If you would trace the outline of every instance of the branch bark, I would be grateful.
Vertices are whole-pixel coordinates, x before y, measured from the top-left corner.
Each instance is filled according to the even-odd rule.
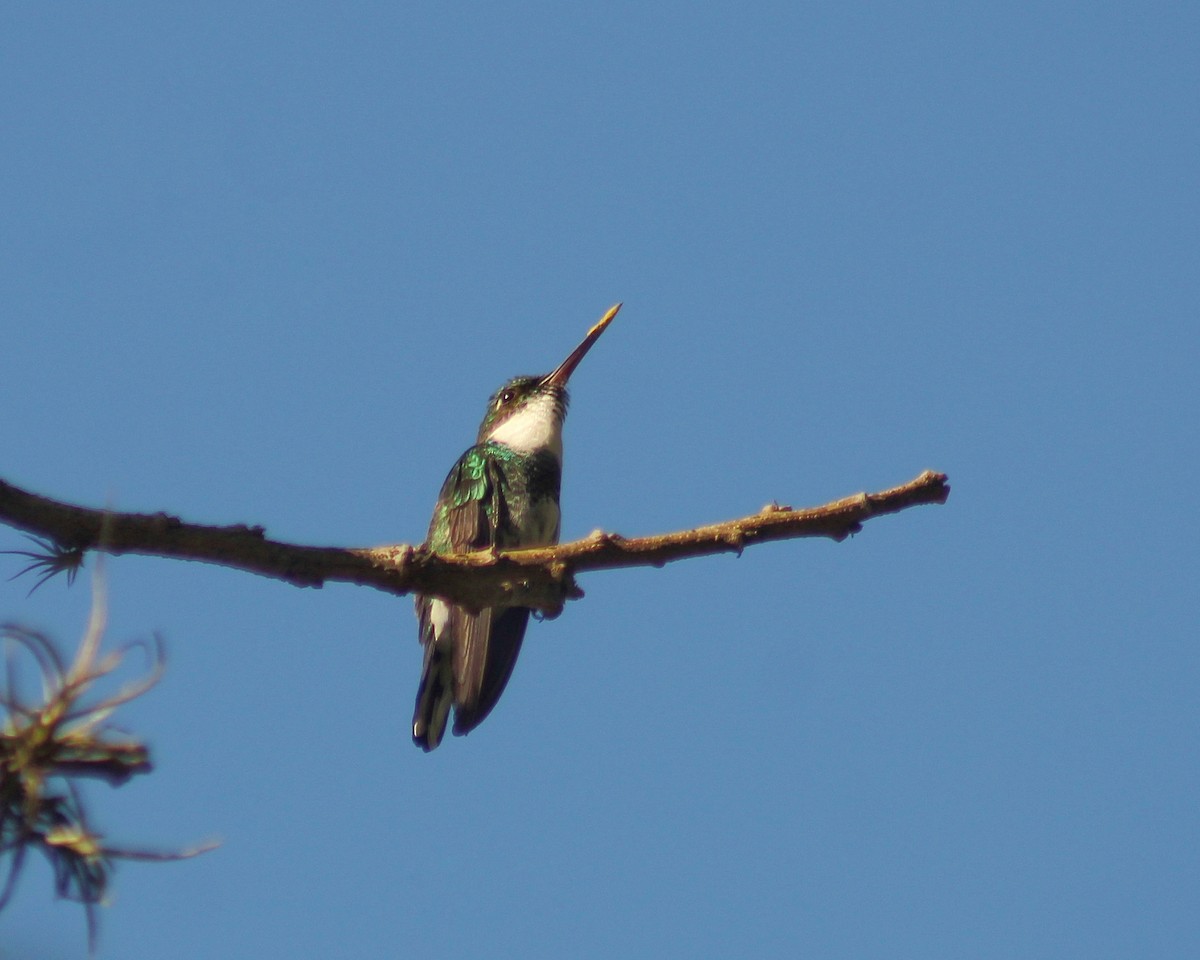
[[[597,531],[583,539],[546,548],[438,556],[422,546],[400,545],[365,548],[316,547],[269,540],[262,526],[212,526],[188,523],[167,513],[135,514],[92,509],[48,499],[0,480],[0,521],[49,541],[73,555],[96,550],[116,555],[130,553],[214,563],[281,580],[297,586],[319,587],[328,582],[349,582],[400,595],[415,592],[437,595],[476,609],[498,604],[526,605],[553,617],[560,612],[564,601],[582,596],[573,575],[585,571],[665,564],[680,559],[742,550],[759,542],[808,537],[824,537],[839,541],[860,531],[865,520],[924,504],[944,504],[950,491],[946,475],[927,471],[907,483],[878,493],[861,493],[817,507],[798,509],[771,504],[750,516],[673,533],[633,538]]]

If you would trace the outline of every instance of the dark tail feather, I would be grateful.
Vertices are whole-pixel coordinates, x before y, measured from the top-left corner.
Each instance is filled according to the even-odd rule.
[[[453,700],[452,673],[449,657],[438,649],[436,644],[430,643],[427,649],[413,717],[413,742],[428,753],[438,746],[443,736],[449,711]]]
[[[520,651],[530,612],[529,608],[510,608],[503,611],[494,621],[486,646],[486,657],[478,697],[471,702],[456,703],[453,730],[455,735],[465,735],[481,723],[489,714],[502,694],[511,675]]]

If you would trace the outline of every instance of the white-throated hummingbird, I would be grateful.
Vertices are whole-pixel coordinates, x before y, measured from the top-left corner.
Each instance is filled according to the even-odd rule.
[[[475,444],[458,459],[441,488],[427,536],[427,546],[436,553],[459,553],[490,549],[513,549],[558,543],[560,525],[560,488],[562,464],[562,427],[568,407],[567,383],[572,373],[621,308],[617,303],[590,329],[584,339],[554,371],[544,376],[522,376],[509,380],[490,399]],[[451,706],[454,710],[453,734],[466,735],[486,718],[503,692],[517,659],[531,610],[525,607],[494,607],[475,612],[436,597],[418,595],[415,599],[420,641],[424,648],[423,669],[413,719],[413,741],[427,751],[435,749],[443,737]]]

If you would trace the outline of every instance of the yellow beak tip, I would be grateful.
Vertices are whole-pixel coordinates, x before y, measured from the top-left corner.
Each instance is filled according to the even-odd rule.
[[[624,303],[619,302],[609,308],[599,321],[589,330],[587,336],[589,339],[600,334],[609,324],[617,314]]]

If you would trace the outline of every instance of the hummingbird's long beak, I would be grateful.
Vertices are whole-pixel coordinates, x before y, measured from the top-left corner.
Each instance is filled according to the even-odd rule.
[[[608,310],[602,317],[588,332],[583,340],[561,364],[550,374],[543,379],[542,384],[564,387],[575,369],[593,345],[611,322],[623,304],[617,303]]]

